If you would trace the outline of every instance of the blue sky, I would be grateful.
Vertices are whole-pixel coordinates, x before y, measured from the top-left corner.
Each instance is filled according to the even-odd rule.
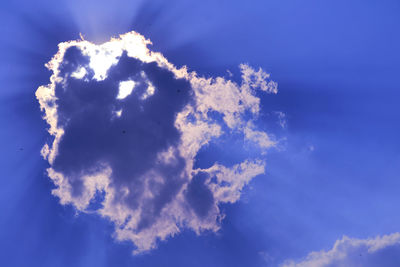
[[[344,234],[353,240],[377,240],[376,236],[391,235],[399,231],[400,219],[397,211],[399,200],[399,167],[398,82],[400,37],[397,33],[400,23],[400,4],[395,0],[373,1],[297,1],[293,0],[269,1],[152,1],[148,3],[137,1],[85,1],[48,1],[1,3],[1,53],[0,77],[2,84],[0,112],[1,127],[0,234],[0,266],[278,266],[289,260],[299,263],[312,251],[330,250]],[[51,191],[55,186],[45,172],[49,165],[41,156],[40,149],[51,139],[35,96],[38,86],[48,83],[51,72],[43,66],[57,51],[57,43],[79,38],[81,32],[87,40],[100,43],[132,29],[153,41],[151,50],[160,52],[176,66],[186,65],[189,69],[207,77],[220,76],[240,82],[239,64],[246,63],[258,70],[260,66],[278,85],[278,94],[259,94],[261,111],[256,126],[280,140],[278,147],[269,149],[264,157],[266,164],[265,174],[255,177],[243,190],[239,201],[218,206],[225,215],[218,233],[206,232],[198,236],[190,229],[183,229],[180,234],[159,243],[156,248],[139,255],[132,255],[133,242],[115,240],[113,223],[94,214],[77,213],[72,205],[61,205]],[[253,151],[237,149],[234,136],[224,141],[216,141],[200,151],[196,164],[205,168],[217,161],[231,166],[252,155]],[[362,253],[374,257],[366,261],[373,266],[397,266],[398,243],[390,243],[380,254]],[[334,259],[331,263],[307,266],[339,266],[341,260],[349,266],[356,266],[358,260],[349,252],[346,259]],[[287,127],[280,127],[277,112],[284,112]],[[227,71],[234,73],[231,79]]]

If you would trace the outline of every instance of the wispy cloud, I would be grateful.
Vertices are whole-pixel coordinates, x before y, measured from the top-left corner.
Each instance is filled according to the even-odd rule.
[[[378,236],[373,238],[363,239],[352,238],[345,236],[341,239],[336,241],[332,249],[327,251],[310,252],[305,258],[298,261],[289,260],[280,266],[285,267],[338,267],[351,266],[374,267],[383,266],[388,267],[393,266],[399,266],[400,260],[400,233],[393,233],[388,235]]]

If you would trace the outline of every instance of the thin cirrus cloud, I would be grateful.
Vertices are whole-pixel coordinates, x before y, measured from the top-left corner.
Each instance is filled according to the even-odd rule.
[[[344,267],[348,266],[373,267],[378,267],[382,266],[389,267],[394,267],[399,266],[400,260],[400,233],[393,233],[388,235],[378,236],[374,238],[363,239],[351,238],[345,236],[341,239],[336,241],[332,249],[325,251],[311,252],[303,259],[298,261],[288,260],[280,267]]]
[[[48,85],[40,86],[35,93],[49,127],[48,131],[54,138],[52,143],[44,144],[41,154],[49,162],[48,175],[56,185],[52,193],[60,199],[60,203],[73,205],[80,212],[97,213],[115,224],[115,236],[117,240],[129,240],[135,244],[134,253],[140,253],[155,248],[158,240],[163,240],[178,233],[184,228],[190,228],[198,234],[206,230],[217,231],[224,216],[219,207],[220,203],[235,203],[240,197],[242,188],[254,177],[264,173],[265,165],[262,156],[266,150],[276,145],[276,141],[267,133],[257,128],[255,123],[261,108],[257,92],[277,93],[277,84],[269,79],[269,75],[261,69],[257,71],[245,64],[240,65],[243,81],[239,84],[221,77],[211,78],[200,77],[194,72],[188,72],[185,67],[177,68],[160,53],[150,51],[147,46],[151,42],[136,32],[130,32],[100,45],[83,40],[60,43],[58,52],[46,66],[53,72]],[[239,136],[246,142],[258,147],[259,154],[231,166],[225,166],[216,162],[212,166],[203,169],[193,167],[198,151],[211,142],[216,142],[231,135]]]

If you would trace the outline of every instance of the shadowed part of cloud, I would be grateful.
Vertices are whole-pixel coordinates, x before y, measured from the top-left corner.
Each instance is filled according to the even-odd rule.
[[[136,246],[135,254],[155,248],[157,240],[163,240],[178,233],[182,227],[192,228],[198,234],[205,230],[218,231],[223,214],[219,211],[219,203],[229,202],[233,203],[239,199],[241,190],[252,178],[264,172],[264,164],[261,159],[265,150],[275,145],[275,141],[266,133],[257,129],[255,123],[259,110],[259,100],[255,95],[256,90],[276,94],[276,83],[269,80],[269,75],[261,70],[256,71],[246,65],[241,65],[243,83],[239,85],[223,78],[208,79],[199,77],[193,72],[187,72],[185,67],[178,69],[166,60],[161,54],[152,52],[146,47],[150,42],[134,31],[101,45],[96,45],[84,40],[59,43],[59,51],[46,66],[53,72],[50,84],[39,87],[36,94],[45,118],[50,127],[48,132],[54,137],[53,142],[42,147],[42,155],[51,163],[47,173],[57,187],[52,191],[60,200],[61,204],[70,204],[82,212],[95,212],[115,223],[115,237],[119,240],[131,240]],[[194,163],[197,152],[211,141],[215,142],[230,135],[239,136],[259,148],[259,154],[231,167],[227,167],[216,163],[207,169],[194,169]]]
[[[194,176],[188,185],[185,197],[190,206],[191,206],[197,215],[201,218],[205,217],[212,206],[214,202],[213,195],[211,191],[205,183],[208,177],[208,173],[200,172]]]

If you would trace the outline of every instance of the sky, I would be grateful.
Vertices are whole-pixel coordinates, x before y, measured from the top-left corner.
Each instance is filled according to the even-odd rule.
[[[0,99],[0,178],[0,266],[255,266],[312,266],[400,266],[399,170],[400,166],[398,84],[400,36],[396,33],[400,25],[400,2],[393,0],[374,1],[370,0],[332,0],[173,1],[18,1],[1,2]]]

